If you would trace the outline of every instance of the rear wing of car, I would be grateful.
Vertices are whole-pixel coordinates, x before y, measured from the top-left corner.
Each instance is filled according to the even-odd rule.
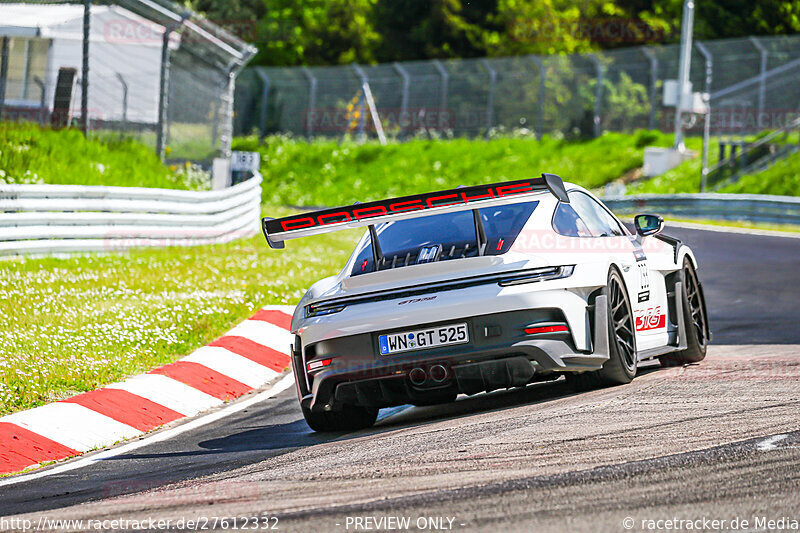
[[[543,174],[540,178],[458,188],[449,190],[426,193],[310,212],[277,219],[268,217],[262,218],[262,228],[270,248],[283,248],[286,240],[359,227],[368,227],[374,236],[374,224],[438,214],[474,210],[477,214],[477,209],[505,204],[524,196],[548,191],[565,204],[569,201],[562,179],[555,174]],[[480,219],[476,213],[476,231],[481,232]]]

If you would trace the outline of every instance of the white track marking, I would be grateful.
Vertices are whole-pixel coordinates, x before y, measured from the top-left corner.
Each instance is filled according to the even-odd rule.
[[[287,314],[291,317],[297,307],[293,305],[268,305],[261,308],[263,310],[274,310],[281,311]]]
[[[166,376],[155,374],[145,374],[134,377],[122,382],[109,385],[105,388],[121,389],[149,400],[187,416],[193,416],[205,410],[223,404],[221,400]]]
[[[269,398],[273,397],[294,385],[294,378],[292,373],[288,373],[269,389],[240,402],[233,403],[222,409],[170,429],[163,430],[130,443],[86,457],[67,462],[53,468],[16,476],[0,480],[0,487],[11,485],[66,472],[93,465],[95,463],[132,452],[143,447],[170,439],[189,431],[199,428],[237,413]]]
[[[748,228],[741,228],[709,224],[705,224],[685,222],[679,222],[667,220],[666,225],[668,228],[670,226],[680,228],[692,229],[709,231],[741,234],[761,236],[780,237],[800,239],[800,233],[796,233],[772,230],[763,230]]]
[[[182,361],[198,363],[238,381],[253,388],[258,388],[276,377],[279,373],[258,363],[236,354],[222,347],[201,347]]]
[[[15,424],[63,445],[81,452],[87,451],[139,435],[141,431],[80,405],[72,403],[59,402],[51,404],[3,417],[3,421]]]
[[[761,451],[768,451],[777,449],[776,443],[788,437],[788,434],[778,434],[770,437],[762,441],[757,444],[757,449]]]
[[[246,338],[260,345],[265,346],[282,353],[289,355],[289,348],[293,341],[293,336],[286,330],[265,321],[251,320],[245,320],[227,333],[226,336],[238,336]]]

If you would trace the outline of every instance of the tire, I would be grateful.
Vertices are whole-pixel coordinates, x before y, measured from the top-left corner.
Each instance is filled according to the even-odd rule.
[[[606,286],[603,291],[607,301],[608,309],[607,316],[608,320],[609,358],[600,370],[566,375],[567,380],[574,389],[582,391],[603,387],[630,383],[636,374],[636,356],[635,323],[629,297],[622,276],[616,268],[612,267],[609,272]]]
[[[665,367],[678,366],[702,361],[706,355],[709,338],[708,316],[702,289],[693,264],[687,255],[684,259],[680,275],[680,279],[684,288],[682,296],[682,311],[687,334],[686,343],[688,347],[684,351],[670,353],[660,357],[661,365]]]
[[[369,428],[375,424],[379,410],[376,408],[371,408],[356,406],[351,406],[345,405],[340,411],[331,411],[313,412],[304,407],[301,407],[305,420],[311,429],[317,432],[330,432],[351,431]]]

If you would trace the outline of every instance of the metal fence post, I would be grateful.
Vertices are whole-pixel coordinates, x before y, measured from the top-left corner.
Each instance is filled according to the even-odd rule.
[[[124,78],[121,74],[117,72],[116,75],[122,86],[123,95],[122,102],[122,133],[124,134],[127,129],[127,122],[128,100],[128,85]]]
[[[759,80],[758,103],[758,119],[760,122],[760,117],[764,110],[766,91],[766,78],[768,55],[768,51],[756,37],[750,35],[749,39],[760,53],[760,67]]]
[[[156,153],[160,159],[164,160],[165,154],[165,125],[168,101],[169,79],[170,62],[169,41],[172,27],[167,27],[163,35],[160,74],[159,104],[158,109],[156,140]]]
[[[34,83],[39,87],[40,91],[40,107],[39,114],[40,118],[39,122],[42,126],[46,123],[46,92],[45,94],[46,89],[44,81],[38,76],[34,76],[33,79]]]
[[[594,137],[598,137],[602,134],[601,121],[601,102],[602,98],[605,67],[597,56],[593,55],[591,58],[595,64],[596,70],[596,87],[593,117],[594,131]]]
[[[361,82],[362,92],[363,96],[360,100],[359,105],[359,112],[358,135],[359,141],[363,143],[366,137],[365,131],[366,121],[366,88],[368,85],[368,79],[366,75],[363,71],[357,64],[353,64],[352,66],[356,74],[359,78]]]
[[[225,87],[225,97],[223,101],[224,109],[222,116],[224,121],[222,125],[220,139],[220,156],[229,160],[232,155],[233,129],[234,102],[235,94],[235,81],[240,67],[232,66],[228,69]]]
[[[157,131],[156,146],[156,152],[160,159],[164,160],[167,132],[169,88],[170,84],[170,78],[171,58],[169,46],[171,34],[180,28],[191,15],[187,12],[182,14],[179,20],[166,27],[162,39],[159,99]]]
[[[81,125],[84,136],[88,135],[89,122],[88,115],[88,101],[89,79],[89,50],[90,32],[91,10],[92,0],[84,0],[83,31],[82,56],[81,96]]]
[[[175,26],[170,26],[165,28],[162,40],[160,75],[159,98],[156,139],[156,153],[160,159],[164,160],[165,154],[165,126],[168,102],[170,59],[170,52],[169,48],[170,36]]]
[[[707,184],[710,132],[711,104],[710,97],[713,78],[713,56],[706,46],[702,42],[696,41],[696,46],[700,52],[704,57],[706,65],[705,87],[705,91],[709,96],[708,100],[706,103],[707,108],[704,120],[704,135],[700,192],[704,192]]]
[[[364,97],[362,105],[361,122],[361,130],[359,134],[364,135],[363,130],[366,118],[363,104],[366,103],[366,107],[369,111],[371,117],[379,140],[381,145],[385,145],[387,142],[383,129],[382,124],[372,92],[368,77],[361,67],[357,64],[352,64],[356,73],[362,81],[362,90]]]
[[[0,54],[0,119],[1,121],[4,115],[6,87],[7,79],[9,56],[9,37],[5,36],[2,39],[2,44]]]
[[[546,69],[543,61],[538,56],[531,56],[531,60],[537,65],[539,72],[539,90],[537,106],[536,133],[535,131],[536,139],[541,139],[543,132],[543,125],[544,105],[546,86],[545,84],[546,80]]]
[[[408,109],[409,92],[410,82],[410,77],[407,71],[398,63],[394,61],[393,67],[402,79],[402,90],[400,116],[398,121],[401,128],[401,133],[403,132],[402,121],[406,120]]]
[[[267,110],[268,100],[268,96],[270,88],[270,79],[264,70],[260,68],[256,68],[256,73],[262,81],[264,86],[261,98],[260,121],[260,140],[263,140],[266,135],[268,108]]]
[[[21,95],[23,100],[26,100],[28,95],[29,84],[28,80],[30,72],[31,61],[30,52],[30,48],[31,40],[27,38],[24,42],[24,61],[22,77],[22,84]]]
[[[647,47],[642,47],[642,52],[650,62],[650,109],[648,119],[648,129],[652,130],[655,129],[655,122],[658,97],[657,92],[658,73],[659,63],[654,51]]]
[[[439,60],[435,59],[433,61],[434,65],[440,75],[441,79],[441,84],[440,107],[439,114],[444,113],[447,107],[448,99],[448,94],[449,74]]]
[[[489,89],[487,101],[487,108],[486,112],[487,128],[486,134],[488,137],[490,131],[494,126],[494,97],[497,74],[496,70],[492,68],[488,59],[484,59],[483,63],[489,74]]]
[[[311,140],[313,133],[313,121],[315,110],[316,102],[317,82],[316,78],[308,67],[302,67],[302,70],[309,83],[309,103],[306,116],[306,135],[308,140]]]

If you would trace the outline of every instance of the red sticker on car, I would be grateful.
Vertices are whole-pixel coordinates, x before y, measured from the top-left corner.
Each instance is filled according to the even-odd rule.
[[[637,313],[635,319],[637,331],[644,331],[664,328],[666,325],[666,316],[662,311],[661,305],[643,310]]]

